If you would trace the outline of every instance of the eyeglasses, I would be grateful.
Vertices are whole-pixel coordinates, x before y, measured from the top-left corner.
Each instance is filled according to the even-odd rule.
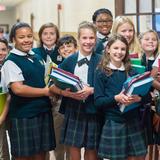
[[[114,21],[112,20],[99,20],[95,22],[98,22],[96,23],[103,24],[110,24]]]

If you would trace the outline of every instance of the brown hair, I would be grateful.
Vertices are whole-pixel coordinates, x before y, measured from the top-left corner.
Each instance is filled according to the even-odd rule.
[[[41,26],[38,33],[39,38],[41,47],[43,45],[42,38],[42,34],[44,30],[44,29],[53,27],[54,28],[56,32],[57,38],[55,43],[57,44],[57,42],[59,38],[59,32],[58,27],[54,24],[50,22],[48,23],[46,23]]]
[[[126,54],[123,60],[124,65],[126,73],[128,73],[131,68],[131,64],[129,58],[129,52],[128,43],[126,39],[122,36],[118,34],[113,34],[113,36],[112,34],[110,38],[109,36],[108,42],[106,46],[106,47],[110,48],[114,42],[115,43],[118,39],[119,40],[125,44],[126,46]],[[105,49],[105,51],[98,67],[99,68],[103,70],[103,71],[109,75],[113,74],[112,73],[112,69],[108,67],[108,65],[110,62],[110,56],[108,52],[107,54],[107,49]]]

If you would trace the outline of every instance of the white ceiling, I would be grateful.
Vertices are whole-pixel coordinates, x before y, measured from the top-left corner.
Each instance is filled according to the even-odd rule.
[[[21,2],[25,0],[0,0],[0,4],[2,4],[6,6],[6,8],[10,8],[14,7]]]

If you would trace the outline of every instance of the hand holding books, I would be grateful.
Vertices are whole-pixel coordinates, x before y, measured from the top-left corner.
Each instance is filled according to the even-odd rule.
[[[50,91],[66,97],[69,97],[78,100],[85,100],[91,93],[92,95],[94,91],[92,87],[90,87],[87,85],[83,84],[79,78],[80,77],[78,77],[71,73],[61,69],[60,68],[52,67],[52,71],[50,75],[50,80],[53,81],[54,85],[55,85],[54,87],[50,87]]]
[[[121,93],[115,96],[116,101],[120,103],[122,105],[127,106],[133,104],[131,103],[140,102],[141,101],[141,97],[137,95],[128,95],[124,94],[123,90]]]
[[[144,96],[149,93],[150,89],[152,85],[153,79],[150,75],[150,72],[144,72],[146,73],[136,75],[136,76],[131,77],[127,79],[123,86],[123,93],[128,96],[132,96],[132,98],[134,98],[135,103],[132,103],[128,105],[128,104],[126,105],[122,103],[120,106],[120,111],[123,112],[127,112],[139,106],[140,106],[140,104],[135,102],[139,102],[139,98],[135,96],[139,96],[138,95],[143,97]]]

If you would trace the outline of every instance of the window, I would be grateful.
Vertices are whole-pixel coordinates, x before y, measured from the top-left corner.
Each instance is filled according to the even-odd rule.
[[[156,30],[160,36],[160,0],[123,0],[115,0],[115,14],[116,16],[120,15],[124,15],[127,16],[132,19],[135,25],[135,26],[137,33],[142,32],[146,31],[144,30],[152,29]]]

